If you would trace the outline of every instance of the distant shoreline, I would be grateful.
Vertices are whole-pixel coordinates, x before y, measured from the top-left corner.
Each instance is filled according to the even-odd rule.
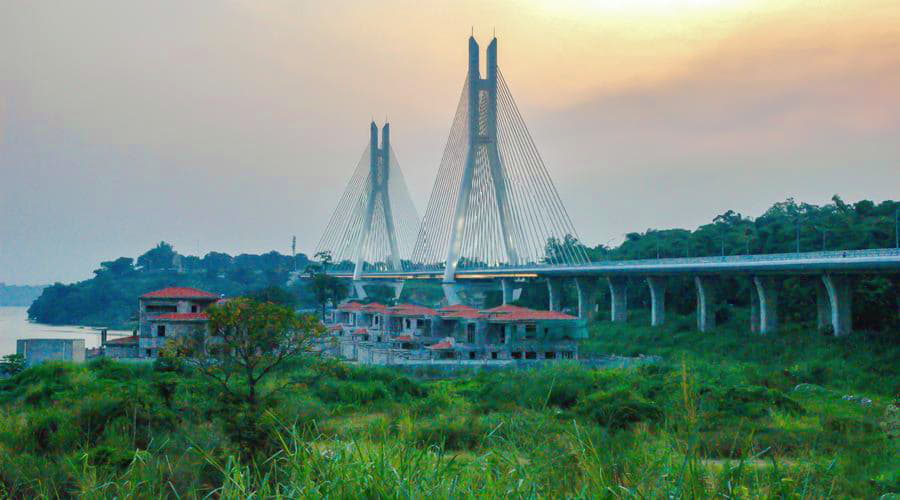
[[[128,324],[112,325],[72,324],[64,323],[51,323],[34,321],[26,316],[26,322],[30,324],[59,328],[69,328],[83,330],[87,332],[95,332],[99,335],[102,329],[107,329],[111,334],[114,333],[117,335],[124,332],[129,333],[133,333],[137,326],[136,324],[132,325]],[[28,309],[29,306],[20,306],[0,305],[0,308],[9,309]]]

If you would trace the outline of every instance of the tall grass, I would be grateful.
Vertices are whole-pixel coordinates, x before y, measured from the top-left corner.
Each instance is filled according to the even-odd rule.
[[[271,384],[293,383],[263,417],[266,438],[253,462],[242,462],[223,425],[220,405],[205,380],[186,371],[172,381],[172,373],[108,362],[83,365],[46,364],[0,382],[0,497],[175,498],[421,498],[515,497],[528,498],[769,498],[875,497],[900,491],[897,461],[898,412],[889,387],[897,385],[896,373],[887,368],[879,386],[870,385],[872,360],[885,361],[897,351],[867,340],[842,353],[838,342],[790,332],[760,340],[726,327],[710,334],[625,325],[599,324],[587,348],[622,353],[627,349],[663,354],[665,362],[628,369],[590,370],[569,362],[538,370],[481,373],[448,380],[421,381],[392,370],[333,364],[291,363]],[[872,398],[871,405],[842,399],[847,392]]]

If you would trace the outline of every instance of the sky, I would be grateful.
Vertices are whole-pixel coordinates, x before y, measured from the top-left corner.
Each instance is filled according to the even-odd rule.
[[[2,0],[0,4],[0,283],[41,284],[86,279],[102,260],[137,255],[164,239],[184,254],[290,251],[291,236],[297,235],[299,251],[312,252],[367,142],[370,120],[391,122],[393,145],[419,213],[425,209],[465,77],[467,38],[472,32],[484,47],[494,32],[499,40],[499,65],[582,240],[592,245],[620,242],[626,232],[677,227],[694,228],[731,209],[753,217],[786,197],[822,205],[837,193],[847,201],[896,199],[900,193],[900,2],[855,0],[630,0],[565,0],[521,2],[449,1],[308,2],[297,0],[96,1]]]

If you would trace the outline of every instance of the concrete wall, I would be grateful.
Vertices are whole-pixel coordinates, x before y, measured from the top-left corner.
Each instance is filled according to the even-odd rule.
[[[27,368],[46,361],[69,361],[79,363],[85,361],[85,341],[82,339],[19,339],[17,342],[17,354],[22,355],[25,359],[25,364]]]
[[[196,332],[205,330],[207,323],[206,321],[181,321],[159,320],[148,320],[147,325],[148,335],[140,337],[138,357],[158,357],[158,350],[164,348],[168,342],[172,339],[194,335]],[[158,336],[158,326],[165,326],[165,337]],[[151,350],[150,356],[147,353],[147,349]]]
[[[129,345],[107,344],[104,353],[106,357],[119,359],[124,358],[131,358],[138,357],[138,345]]]

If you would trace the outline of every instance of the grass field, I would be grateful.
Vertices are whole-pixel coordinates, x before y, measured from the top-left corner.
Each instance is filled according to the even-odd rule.
[[[281,371],[269,384],[291,383],[262,418],[265,432],[254,461],[242,463],[230,437],[235,433],[212,386],[188,371],[102,362],[82,365],[47,364],[0,382],[0,496],[174,497],[318,497],[359,498],[461,497],[694,498],[846,497],[873,498],[900,491],[897,437],[900,423],[896,399],[900,385],[896,336],[853,336],[843,339],[824,338],[801,326],[790,326],[778,335],[754,338],[740,328],[740,317],[709,334],[695,332],[692,318],[672,317],[666,326],[650,329],[639,315],[630,324],[595,323],[582,351],[603,354],[659,354],[664,362],[639,368],[596,371],[565,363],[537,371],[502,371],[425,382],[388,369],[299,361]]]

